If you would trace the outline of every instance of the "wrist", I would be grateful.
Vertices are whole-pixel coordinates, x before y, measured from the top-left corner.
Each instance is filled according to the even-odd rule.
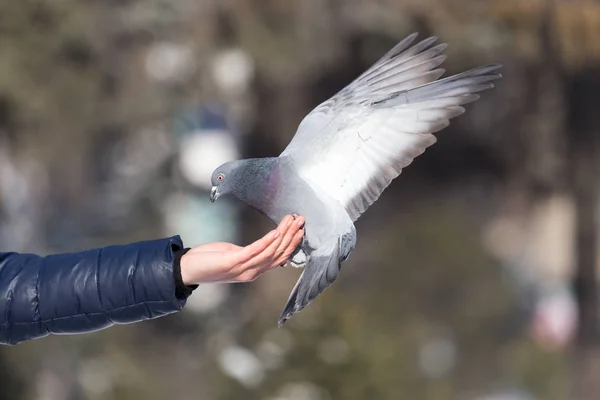
[[[199,286],[191,284],[192,279],[189,275],[190,269],[188,266],[189,258],[186,254],[190,249],[188,248],[177,250],[174,254],[174,260],[173,269],[175,288],[175,296],[179,299],[185,299]]]
[[[182,283],[187,286],[195,284],[194,280],[191,273],[191,269],[189,264],[190,260],[190,256],[188,254],[184,253],[181,257],[180,262],[180,268]]]

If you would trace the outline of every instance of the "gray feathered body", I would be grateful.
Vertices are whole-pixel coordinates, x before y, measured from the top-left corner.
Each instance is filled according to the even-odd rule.
[[[326,194],[315,190],[306,181],[302,179],[292,158],[288,157],[278,157],[241,160],[245,165],[241,176],[236,177],[240,182],[232,194],[262,213],[277,225],[286,215],[295,214],[302,215],[305,219],[305,236],[299,250],[306,256],[303,273],[286,304],[279,321],[280,325],[293,314],[304,308],[337,278],[342,261],[346,260],[356,244],[356,231],[352,220],[343,206]]]

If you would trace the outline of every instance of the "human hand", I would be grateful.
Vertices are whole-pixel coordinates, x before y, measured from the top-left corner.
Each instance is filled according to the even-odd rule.
[[[255,242],[245,247],[238,246],[230,243],[218,242],[203,244],[191,249],[180,260],[182,279],[185,285],[190,285],[202,283],[231,282],[251,282],[267,271],[282,264],[288,260],[295,249],[300,243],[304,235],[304,218],[287,215],[281,222],[277,228]]]

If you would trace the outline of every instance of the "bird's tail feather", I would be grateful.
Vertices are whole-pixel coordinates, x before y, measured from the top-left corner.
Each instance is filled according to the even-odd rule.
[[[333,251],[328,254],[321,255],[314,253],[309,256],[305,268],[303,272],[291,293],[278,322],[280,327],[294,314],[302,310],[324,291],[328,287],[335,281],[339,273],[341,266],[339,241],[335,243]]]

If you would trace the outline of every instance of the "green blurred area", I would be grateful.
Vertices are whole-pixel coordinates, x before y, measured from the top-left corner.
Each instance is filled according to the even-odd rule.
[[[108,185],[107,170],[121,159],[103,157],[113,142],[132,140],[156,129],[175,142],[172,122],[183,110],[219,102],[244,133],[243,156],[277,155],[291,139],[300,120],[317,104],[337,92],[407,34],[435,35],[447,44],[446,75],[487,63],[503,63],[503,79],[438,136],[440,141],[406,169],[357,223],[358,243],[335,285],[279,330],[275,323],[299,272],[279,269],[251,284],[234,286],[223,304],[204,314],[188,310],[159,320],[73,337],[51,337],[0,350],[0,399],[262,399],[266,400],[443,399],[501,399],[533,399],[594,398],[598,365],[595,277],[598,137],[600,133],[600,5],[597,1],[430,0],[190,1],[0,0],[0,146],[17,166],[31,166],[32,183],[43,174],[48,186],[36,186],[39,219],[26,242],[27,251],[54,252],[146,239],[166,234],[162,205],[168,192],[178,190],[170,164],[156,166],[155,177],[139,184],[139,198],[125,217],[116,217],[118,229],[96,228],[103,220],[97,198],[108,193],[119,194],[121,185]],[[547,347],[531,334],[536,280],[524,282],[515,268],[531,261],[500,256],[489,248],[487,236],[493,222],[507,215],[529,229],[535,207],[557,196],[565,196],[574,209],[573,251],[560,284],[573,292],[583,314],[578,333],[566,346]],[[242,91],[224,91],[215,80],[214,62],[224,50],[242,50],[254,63],[251,84]],[[168,82],[149,78],[148,56],[159,43],[186,45],[194,61]],[[241,218],[243,242],[248,243],[269,229],[266,219],[245,209]],[[248,378],[235,378],[224,366],[224,354],[242,365],[248,352],[259,362]],[[526,247],[535,237],[512,238],[506,233],[501,239]],[[552,252],[552,244],[541,241],[543,252]]]

